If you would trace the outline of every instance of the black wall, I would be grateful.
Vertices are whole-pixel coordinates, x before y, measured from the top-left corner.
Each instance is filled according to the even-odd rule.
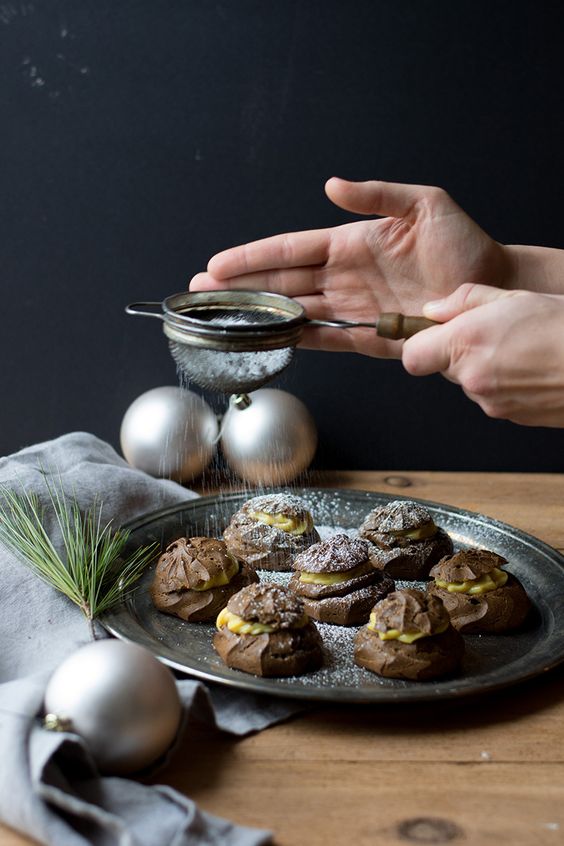
[[[233,0],[215,3],[204,0],[80,0],[13,0],[0,4],[0,229],[2,324],[0,329],[1,453],[75,429],[89,430],[118,446],[120,420],[131,401],[150,387],[176,383],[175,370],[158,323],[125,317],[122,307],[134,299],[160,299],[185,287],[188,279],[221,248],[280,231],[334,225],[352,219],[326,201],[321,187],[329,175],[441,184],[498,241],[564,246],[564,214],[561,201],[564,170],[563,36],[564,6],[558,2],[453,2],[449,0]],[[564,470],[564,431],[524,428],[486,418],[457,388],[438,377],[417,380],[404,373],[399,363],[336,354],[300,352],[296,362],[277,384],[301,397],[314,413],[320,433],[317,467]]]

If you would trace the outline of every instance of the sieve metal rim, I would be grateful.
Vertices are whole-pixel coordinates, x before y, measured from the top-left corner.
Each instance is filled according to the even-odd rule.
[[[249,290],[222,290],[201,292],[184,292],[168,296],[162,303],[164,333],[171,341],[190,346],[225,351],[240,352],[278,349],[296,346],[301,336],[306,319],[304,308],[294,300],[279,294]],[[214,307],[238,310],[247,306],[285,317],[261,323],[251,329],[243,324],[224,327],[210,325],[209,321],[199,319],[191,314],[187,314],[185,310]]]

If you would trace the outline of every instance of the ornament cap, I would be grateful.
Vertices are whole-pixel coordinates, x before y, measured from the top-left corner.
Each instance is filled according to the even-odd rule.
[[[72,727],[72,723],[70,719],[63,718],[53,713],[47,713],[44,718],[43,722],[43,726],[45,729],[50,731],[65,732],[71,731]]]
[[[241,393],[239,394],[233,394],[230,399],[230,404],[239,410],[243,410],[249,407],[253,403],[249,395],[245,393]]]

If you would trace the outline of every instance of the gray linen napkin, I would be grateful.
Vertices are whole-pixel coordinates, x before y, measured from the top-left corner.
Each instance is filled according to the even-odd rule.
[[[192,801],[166,785],[146,786],[131,779],[100,777],[82,741],[74,735],[45,732],[38,719],[49,674],[65,657],[90,640],[82,612],[67,599],[37,577],[4,547],[0,549],[0,820],[44,843],[59,846],[161,846],[166,843],[176,846],[255,846],[270,842],[269,832],[242,827],[199,811]],[[46,503],[45,475],[50,475],[86,509],[96,499],[103,502],[104,517],[118,525],[137,516],[197,496],[174,482],[154,479],[130,467],[109,445],[89,434],[78,431],[0,459],[0,483],[34,492]],[[239,736],[267,727],[300,710],[296,703],[232,691],[186,679],[177,683],[186,712],[182,732],[197,731],[198,721]],[[58,531],[51,514],[50,535],[56,544]]]

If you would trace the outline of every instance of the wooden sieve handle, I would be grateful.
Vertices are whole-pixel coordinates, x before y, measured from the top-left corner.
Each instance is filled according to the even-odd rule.
[[[437,324],[433,321],[421,316],[415,316],[400,314],[402,313],[382,313],[376,323],[376,331],[378,336],[390,339],[406,339],[423,330]]]

